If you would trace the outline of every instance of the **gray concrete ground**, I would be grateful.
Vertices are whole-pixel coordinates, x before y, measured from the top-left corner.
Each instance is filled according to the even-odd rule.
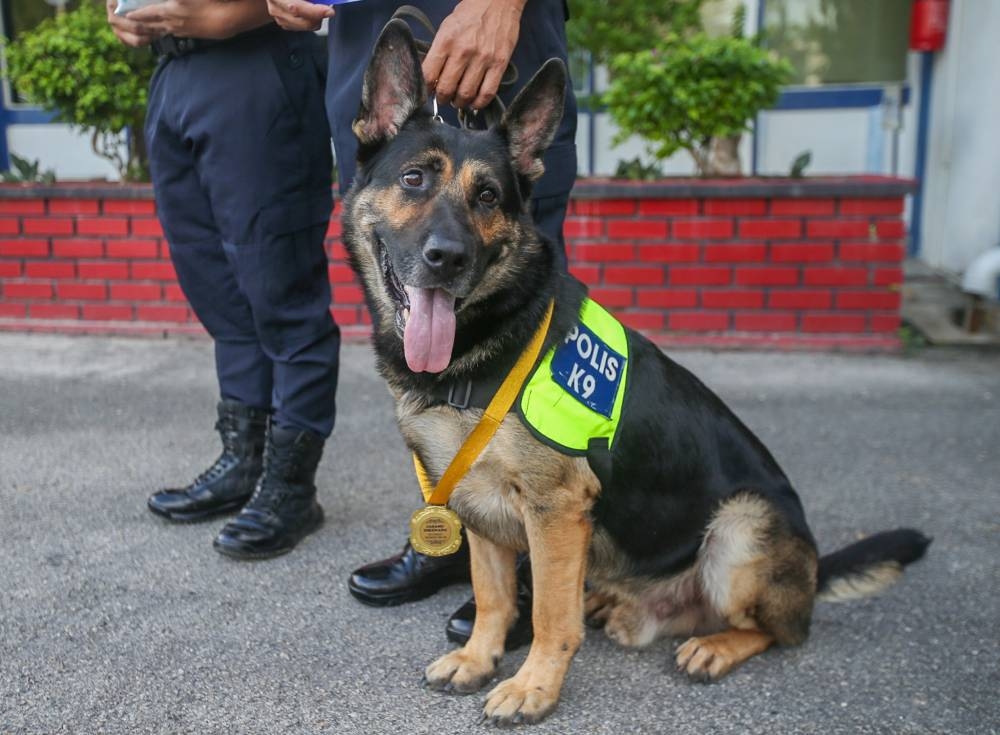
[[[318,477],[328,524],[292,554],[278,560],[248,564],[221,558],[209,545],[219,522],[173,527],[148,514],[144,498],[162,484],[187,480],[215,457],[213,363],[209,343],[1,335],[0,345],[0,733],[475,733],[483,696],[450,697],[420,688],[423,667],[448,647],[442,631],[447,617],[469,594],[468,586],[453,587],[426,601],[391,609],[367,609],[351,599],[344,584],[352,567],[397,550],[418,497],[406,454],[391,419],[390,399],[374,371],[367,346],[345,347],[339,395],[339,423]],[[907,524],[936,537],[927,557],[880,599],[817,607],[811,639],[799,649],[767,652],[715,685],[691,684],[672,670],[669,640],[639,652],[617,648],[600,633],[590,632],[571,669],[558,711],[535,733],[995,733],[1000,731],[1000,577],[1000,355],[930,351],[906,357],[681,352],[674,355],[720,393],[771,448],[797,485],[821,548],[831,550],[866,532]],[[513,673],[526,653],[518,651],[501,664],[504,677]]]

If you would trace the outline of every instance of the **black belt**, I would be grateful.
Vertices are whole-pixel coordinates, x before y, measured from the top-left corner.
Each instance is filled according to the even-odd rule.
[[[152,50],[160,57],[176,58],[200,51],[220,43],[216,40],[189,38],[166,35],[152,42]]]
[[[254,40],[280,32],[278,27],[273,22],[226,39],[204,39],[172,36],[168,34],[152,42],[151,47],[158,57],[175,58],[202,51],[217,46],[250,39]]]

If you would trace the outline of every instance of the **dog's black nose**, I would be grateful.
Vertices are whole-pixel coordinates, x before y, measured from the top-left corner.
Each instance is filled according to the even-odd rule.
[[[423,249],[423,257],[425,264],[437,274],[445,278],[451,277],[461,272],[467,266],[469,259],[466,246],[459,241],[431,235],[426,242]]]

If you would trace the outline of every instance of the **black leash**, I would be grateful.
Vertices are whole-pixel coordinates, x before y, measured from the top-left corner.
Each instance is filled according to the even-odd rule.
[[[465,108],[458,109],[457,114],[461,128],[471,129],[479,127],[473,123],[478,119],[481,112],[484,126],[488,127],[500,121],[505,111],[504,104],[497,93],[485,109],[479,111]],[[437,30],[426,14],[417,7],[410,5],[403,5],[396,10],[390,20],[399,19],[406,21],[414,21],[426,31],[432,40],[436,37]],[[500,87],[507,87],[514,84],[518,78],[518,71],[512,60],[505,70],[500,82]],[[431,43],[418,38],[414,38],[419,57],[423,60],[431,47]],[[441,119],[437,112],[435,103],[435,118]]]

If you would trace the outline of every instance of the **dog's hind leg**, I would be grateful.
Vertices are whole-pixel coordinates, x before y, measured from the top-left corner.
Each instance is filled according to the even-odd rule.
[[[621,600],[608,615],[604,628],[605,633],[609,639],[625,647],[646,647],[658,636],[661,624],[640,600]]]
[[[807,637],[815,593],[817,561],[813,546],[792,533],[788,523],[766,499],[752,493],[743,493],[725,502],[709,525],[697,563],[702,595],[711,612],[724,623],[722,632],[691,638],[678,648],[676,659],[678,668],[696,680],[718,679],[749,658],[764,651],[773,644],[796,645]]]
[[[774,638],[769,634],[757,629],[742,629],[733,628],[711,635],[691,638],[679,647],[676,655],[677,667],[693,678],[701,680],[713,680],[721,677],[746,660],[764,651],[772,645]]]
[[[611,614],[618,604],[617,597],[613,594],[595,590],[585,592],[584,601],[584,614],[586,625],[593,628],[603,628]]]
[[[427,683],[433,689],[461,693],[471,693],[479,690],[493,677],[503,654],[506,634],[517,614],[516,603],[515,552],[467,531],[470,550],[472,580],[476,606],[476,617],[472,633],[465,646],[448,653],[427,667],[424,677]]]
[[[557,510],[543,509],[537,514],[525,514],[525,529],[528,537],[533,579],[533,617],[534,639],[528,657],[515,676],[499,684],[488,696],[483,717],[500,725],[538,722],[555,709],[569,664],[583,640],[583,583],[591,525],[584,508],[563,508]]]

